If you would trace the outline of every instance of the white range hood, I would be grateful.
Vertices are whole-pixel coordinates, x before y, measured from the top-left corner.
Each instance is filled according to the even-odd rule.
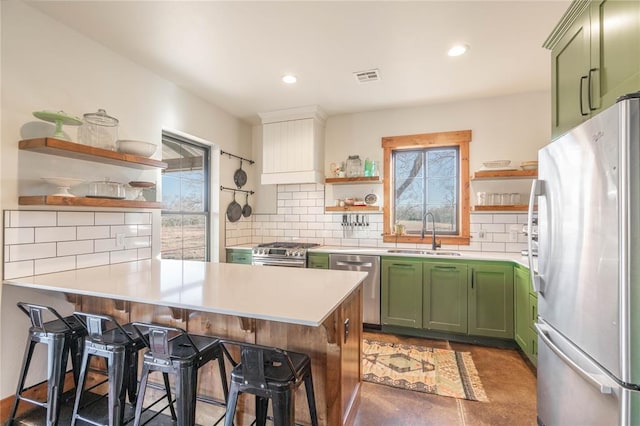
[[[311,106],[268,112],[259,114],[263,125],[263,150],[261,184],[281,184],[322,183],[324,179],[324,126],[326,115],[316,106]]]

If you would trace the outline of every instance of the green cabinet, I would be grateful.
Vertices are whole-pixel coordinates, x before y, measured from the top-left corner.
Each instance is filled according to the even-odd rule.
[[[514,301],[513,278],[513,267],[494,262],[475,262],[469,264],[470,283],[468,301],[468,334],[473,335],[510,339],[514,339]]]
[[[466,334],[470,335],[513,339],[514,313],[513,266],[499,262],[468,262],[457,260],[444,260],[391,257],[383,257],[381,264],[382,288],[382,325],[407,327],[432,331]]]
[[[308,253],[307,264],[307,268],[324,269],[329,269],[329,253]]]
[[[457,263],[425,262],[423,266],[423,289],[422,328],[447,332],[467,333],[467,304],[468,270],[467,265]]]
[[[252,264],[252,253],[251,249],[232,249],[226,248],[226,263]]]
[[[518,266],[514,270],[514,285],[515,293],[514,297],[515,315],[515,341],[534,365],[537,363],[537,333],[534,325],[537,320],[537,296],[531,286],[530,271],[526,268]]]
[[[381,320],[383,325],[392,325],[417,328],[422,327],[422,273],[423,261],[418,259],[407,259],[400,257],[382,257],[381,262]]]
[[[616,99],[620,96],[640,89],[640,41],[640,1],[604,0],[591,0],[590,2],[574,1],[560,23],[556,27],[545,43],[545,47],[551,49],[552,67],[552,137],[559,136],[600,111],[614,104]]]

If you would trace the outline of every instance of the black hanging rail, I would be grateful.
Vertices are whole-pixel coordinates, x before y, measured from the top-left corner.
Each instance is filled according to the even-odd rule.
[[[220,186],[220,190],[222,191],[239,192],[246,193],[250,195],[254,195],[254,191],[250,190],[245,190]]]
[[[229,156],[229,158],[233,157],[243,161],[247,162],[252,165],[256,162],[253,160],[252,160],[232,154],[228,152],[222,150],[220,151],[221,155],[225,155]]]

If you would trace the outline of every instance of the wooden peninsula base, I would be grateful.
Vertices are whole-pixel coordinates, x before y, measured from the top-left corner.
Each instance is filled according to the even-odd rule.
[[[359,402],[361,377],[362,313],[362,297],[360,286],[331,313],[321,326],[317,327],[176,308],[90,296],[82,296],[66,293],[67,299],[76,305],[76,310],[114,315],[121,322],[140,321],[168,324],[184,328],[190,333],[210,335],[241,341],[277,347],[309,354],[312,360],[312,369],[319,425],[352,425]],[[199,381],[199,394],[223,400],[219,384],[219,374],[215,362],[203,369]],[[310,421],[304,386],[300,386],[296,394],[296,423],[308,425]],[[253,418],[253,401],[238,405],[237,424],[243,424],[243,416]]]

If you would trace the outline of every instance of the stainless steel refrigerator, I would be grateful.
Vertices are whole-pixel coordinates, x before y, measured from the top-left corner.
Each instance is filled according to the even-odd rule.
[[[537,201],[538,237],[538,263],[537,272],[532,268],[532,282],[538,293],[538,368],[537,403],[538,423],[549,426],[562,425],[640,425],[640,92],[622,98],[615,104],[551,143],[539,151],[539,178],[532,187],[531,206]]]

